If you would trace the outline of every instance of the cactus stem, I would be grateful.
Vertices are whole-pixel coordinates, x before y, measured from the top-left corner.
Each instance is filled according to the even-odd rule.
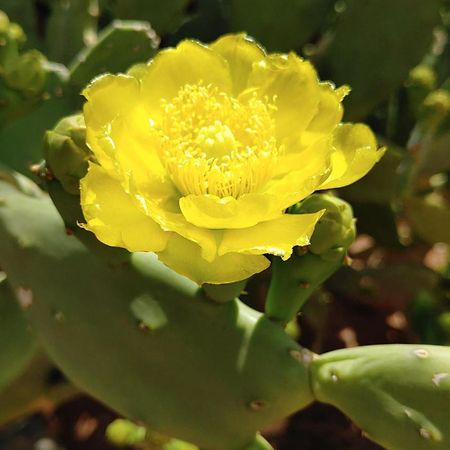
[[[18,287],[16,290],[16,296],[19,304],[22,310],[25,311],[29,309],[32,306],[33,302],[33,293],[31,289],[29,288],[22,287]]]

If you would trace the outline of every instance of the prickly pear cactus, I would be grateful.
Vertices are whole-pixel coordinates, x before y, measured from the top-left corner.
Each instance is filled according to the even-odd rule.
[[[63,224],[48,198],[33,199],[11,190],[9,185],[2,184],[1,195],[9,198],[0,210],[2,266],[7,270],[15,289],[29,289],[30,306],[26,312],[27,317],[38,329],[46,349],[73,381],[95,396],[105,401],[126,416],[150,425],[160,432],[192,442],[204,448],[238,449],[250,444],[261,427],[287,415],[313,401],[309,386],[308,370],[311,354],[301,348],[270,320],[236,300],[219,305],[206,299],[195,283],[170,271],[149,254],[134,254],[129,265],[112,268],[93,256],[76,238],[65,233]]]
[[[342,410],[358,424],[370,438],[391,450],[413,449],[418,450],[450,448],[450,434],[448,408],[450,401],[450,351],[448,347],[420,345],[377,345],[336,351],[321,356],[311,365],[312,387],[317,399],[322,402],[330,403]]]
[[[274,2],[222,1],[67,0],[50,2],[4,0],[0,20],[0,380],[0,422],[34,410],[41,401],[57,401],[72,395],[77,388],[48,386],[46,373],[55,363],[74,384],[125,416],[108,427],[106,437],[116,445],[139,445],[164,450],[273,450],[261,433],[264,428],[317,401],[336,406],[361,428],[365,436],[390,450],[441,450],[450,449],[450,347],[431,345],[450,343],[446,281],[448,274],[448,145],[450,100],[448,71],[450,12],[447,2],[290,0],[276,6]],[[373,308],[382,319],[384,342],[392,342],[392,330],[400,334],[399,341],[425,343],[353,347],[366,339],[358,335],[359,319],[342,323],[338,302],[343,299],[357,311]],[[423,271],[406,270],[404,288],[414,298],[391,303],[391,286],[382,275],[408,250]],[[338,337],[350,348],[328,352]],[[366,117],[374,130],[363,124],[344,121]],[[425,281],[410,274],[428,272]],[[354,89],[344,113],[343,100]],[[272,53],[253,40],[260,37]],[[332,79],[345,84],[340,87],[322,79]],[[36,356],[35,336],[43,353]]]
[[[21,313],[20,308],[3,272],[0,272],[1,281],[0,282],[0,391],[11,383],[25,368],[35,353],[35,340],[29,326]],[[23,290],[18,292],[19,297],[23,303],[23,307],[27,307],[28,292]]]

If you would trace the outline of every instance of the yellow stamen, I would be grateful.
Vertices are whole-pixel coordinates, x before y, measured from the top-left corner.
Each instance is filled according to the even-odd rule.
[[[193,85],[189,84],[183,86],[171,101],[162,100],[162,120],[154,126],[160,137],[161,147],[160,152],[161,158],[174,183],[183,195],[194,194],[212,194],[221,197],[233,196],[237,198],[243,194],[252,192],[265,183],[272,176],[279,152],[276,143],[274,121],[272,117],[274,106],[268,102],[257,98],[255,94],[249,94],[236,99],[212,86],[205,86],[201,82]]]

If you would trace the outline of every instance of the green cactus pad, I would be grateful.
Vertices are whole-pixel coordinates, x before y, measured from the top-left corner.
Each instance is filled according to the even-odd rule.
[[[90,82],[94,77],[106,72],[125,72],[131,65],[148,60],[153,56],[158,45],[158,40],[155,33],[147,22],[129,21],[122,21],[116,20],[101,32],[96,43],[86,48],[79,53],[70,67],[70,83],[79,89],[83,88],[86,84]]]
[[[30,361],[34,354],[36,349],[35,340],[12,291],[7,282],[5,274],[0,271],[0,391],[11,382],[21,373]],[[20,290],[16,292],[25,309],[30,294],[25,290]]]
[[[309,386],[308,369],[312,354],[297,345],[274,323],[237,300],[220,304],[209,301],[194,283],[168,269],[151,254],[133,254],[129,264],[112,267],[92,255],[76,238],[65,233],[63,223],[48,198],[32,199],[10,189],[10,185],[0,183],[0,194],[7,198],[0,210],[0,261],[16,289],[29,288],[34,301],[26,313],[50,355],[76,384],[132,420],[137,420],[164,434],[191,442],[205,449],[238,450],[246,448],[269,448],[267,443],[256,437],[257,430],[309,404],[313,399]]]
[[[312,386],[318,400],[336,406],[349,416],[371,439],[390,450],[448,450],[450,446],[450,348],[424,345],[377,345],[335,351],[322,355],[311,363]]]

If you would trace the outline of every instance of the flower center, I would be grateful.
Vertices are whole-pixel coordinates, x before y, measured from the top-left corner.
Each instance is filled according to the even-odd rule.
[[[236,198],[246,193],[253,192],[271,178],[279,151],[276,145],[274,120],[271,115],[276,108],[267,101],[257,99],[255,95],[247,94],[236,99],[212,86],[200,84],[185,84],[171,101],[162,100],[162,117],[158,128],[161,144],[160,156],[174,184],[183,195],[194,194],[212,194],[221,197],[232,196]]]

